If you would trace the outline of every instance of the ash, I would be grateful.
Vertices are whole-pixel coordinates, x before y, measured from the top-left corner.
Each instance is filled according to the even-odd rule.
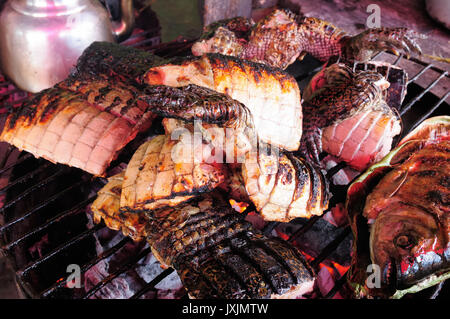
[[[164,270],[161,265],[151,253],[149,253],[126,271],[108,283],[93,295],[90,299],[129,299],[143,288]],[[99,262],[84,273],[84,288],[87,293],[98,284],[119,269],[131,259],[150,246],[145,241],[139,242],[130,241],[109,257]],[[139,298],[152,299],[173,299],[180,298],[185,295],[185,290],[176,272],[172,272],[152,289]],[[125,237],[121,232],[112,230],[106,227],[95,233],[95,243],[97,255],[101,254],[125,239]],[[92,228],[94,225],[91,214],[88,212],[88,227]]]

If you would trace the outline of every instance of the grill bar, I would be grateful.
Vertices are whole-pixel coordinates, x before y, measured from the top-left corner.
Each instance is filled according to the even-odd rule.
[[[427,112],[417,120],[414,123],[411,128],[411,130],[415,129],[415,128],[432,114],[447,98],[450,95],[450,91],[448,91],[439,101],[432,106],[428,112]]]
[[[134,295],[129,299],[138,299],[148,292],[155,289],[155,286],[163,280],[172,273],[174,272],[174,268],[168,268],[159,274],[152,280]]]
[[[292,234],[288,239],[289,242],[293,242],[294,241],[299,237],[308,231],[315,223],[315,222],[321,218],[321,216],[317,216],[315,215],[308,220],[308,222]]]
[[[102,253],[94,259],[88,262],[81,267],[82,274],[84,273],[96,264],[105,259],[113,255],[114,254],[132,240],[128,237],[125,237],[119,242],[115,245]],[[58,289],[63,287],[67,281],[68,275],[63,280],[56,283],[52,286],[40,293],[40,297],[47,297],[49,296]]]
[[[346,283],[347,281],[348,271],[338,279],[332,289],[324,296],[322,297],[325,299],[329,299],[333,298],[336,294],[336,293],[340,291]]]
[[[420,71],[413,77],[410,79],[409,79],[407,83],[409,84],[415,81],[428,70],[434,65],[430,64],[428,65]]]
[[[34,156],[30,153],[25,153],[24,155],[20,157],[17,161],[7,166],[0,169],[0,175],[9,170],[12,169],[26,160],[31,158]],[[12,150],[13,149],[15,148],[11,146]]]
[[[26,266],[26,267],[18,271],[18,275],[22,277],[27,274],[30,270],[34,269],[44,262],[73,245],[93,234],[97,231],[106,226],[102,224],[97,224],[92,228],[85,231],[81,233],[75,237],[69,240],[44,256]]]
[[[22,242],[27,239],[47,229],[51,226],[59,222],[63,219],[69,216],[74,215],[78,213],[82,210],[90,203],[95,200],[96,196],[93,196],[81,202],[74,207],[61,213],[57,215],[53,218],[49,220],[44,224],[29,232],[22,236],[16,240],[5,245],[2,248],[6,250],[9,250]]]
[[[151,248],[149,247],[148,247],[132,258],[118,269],[103,280],[86,293],[86,295],[82,298],[87,299],[92,296],[102,288],[120,275],[131,269],[133,265],[134,265],[151,252]]]
[[[27,196],[31,194],[38,189],[48,184],[59,176],[66,172],[68,170],[63,168],[59,170],[39,183],[36,184],[19,195],[13,200],[12,200],[4,205],[0,210],[0,214],[1,214],[8,208],[9,208]],[[1,229],[0,227],[0,233],[5,227],[4,225]]]
[[[446,72],[443,73],[437,78],[426,88],[419,94],[414,98],[406,105],[401,109],[400,114],[403,116],[406,112],[410,110],[412,106],[416,103],[429,91],[443,78],[446,76],[447,76],[448,72],[444,71]]]
[[[314,260],[311,264],[312,268],[317,268],[321,262],[323,262],[330,254],[336,250],[336,249],[351,232],[350,228],[348,225],[335,239],[330,242]]]
[[[49,163],[51,162],[48,162],[44,163],[35,170],[32,171],[13,181],[8,183],[3,189],[0,189],[0,193],[4,193],[10,189],[14,186],[25,181],[34,177],[35,175],[40,173],[44,171],[53,164]]]
[[[50,197],[45,201],[32,208],[32,209],[20,217],[8,222],[1,227],[0,228],[0,234],[10,227],[18,223],[23,221],[31,216],[41,209],[49,204],[54,201],[58,199],[64,194],[70,191],[79,187],[84,184],[86,184],[90,181],[82,180],[72,185],[60,192]],[[16,200],[8,206],[10,206],[18,201]],[[61,171],[57,171],[60,173],[57,175],[61,174]],[[0,209],[0,213],[2,212]]]

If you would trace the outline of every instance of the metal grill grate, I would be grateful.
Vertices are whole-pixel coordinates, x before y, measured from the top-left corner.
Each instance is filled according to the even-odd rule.
[[[84,248],[85,242],[95,234],[105,228],[104,222],[91,228],[71,231],[55,241],[55,245],[30,261],[18,259],[18,252],[22,251],[34,241],[49,233],[51,229],[64,227],[73,220],[82,218],[83,213],[96,196],[91,189],[98,189],[106,183],[106,179],[93,177],[79,170],[61,165],[53,165],[44,160],[36,159],[30,154],[19,151],[12,146],[4,147],[4,155],[0,160],[0,180],[14,174],[14,179],[0,190],[0,195],[6,199],[0,210],[0,242],[3,253],[9,257],[16,270],[17,281],[30,298],[50,298],[58,296],[64,296],[67,273],[60,267],[53,266],[54,273],[42,273],[45,266],[57,264],[60,256],[66,256]],[[408,81],[408,93],[400,111],[404,124],[403,136],[425,119],[433,115],[448,113],[449,107],[446,101],[449,91],[440,97],[431,94],[430,90],[444,79],[448,81],[448,73],[416,59],[411,59],[423,68]],[[74,298],[90,298],[115,279],[130,270],[141,260],[151,253],[150,248],[145,247],[139,251],[129,254],[128,258],[114,271],[88,291],[82,291],[69,297]],[[112,256],[132,242],[130,238],[124,238],[100,254],[76,254],[83,274],[100,262]],[[150,47],[146,41],[132,46],[143,48],[162,56],[174,56],[188,52],[191,41],[177,41],[170,43]],[[333,238],[312,261],[312,266],[316,268],[351,234],[350,226],[338,228],[329,238]],[[28,96],[5,81],[0,86],[0,100],[13,104],[19,104]],[[168,268],[141,287],[131,298],[141,298],[175,270]],[[302,64],[301,72],[295,75],[299,83],[306,80],[318,70],[319,64],[307,58]],[[287,240],[293,242],[308,232],[322,217],[314,216],[302,224]],[[127,162],[138,145],[139,138],[128,145],[111,167]],[[347,186],[331,185],[332,196],[330,208],[335,203],[344,202]],[[431,84],[424,88],[415,85],[416,81],[430,71],[438,72],[438,76]],[[335,286],[322,298],[331,298],[345,286],[345,275],[335,282]],[[279,222],[269,222],[262,231],[268,235],[278,226]],[[327,172],[329,179],[346,166],[345,164],[339,164]],[[30,199],[37,194],[45,194],[41,200]],[[59,208],[56,212],[44,214],[45,211],[52,210],[53,205]],[[76,199],[71,202],[65,202],[68,194]],[[42,281],[39,277],[46,277],[45,284],[35,284]],[[432,297],[436,295],[443,286],[439,285]],[[12,94],[20,94],[16,99],[10,98]],[[398,64],[402,57],[395,59],[394,64]],[[379,58],[380,53],[373,58]]]

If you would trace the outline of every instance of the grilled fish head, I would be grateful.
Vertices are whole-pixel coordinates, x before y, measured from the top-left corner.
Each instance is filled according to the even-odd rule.
[[[449,136],[450,116],[439,116],[427,120],[405,137],[398,146],[379,162],[373,165],[350,185],[347,192],[346,206],[354,237],[352,264],[348,277],[349,285],[354,289],[356,297],[400,298],[408,293],[414,293],[442,282],[450,277],[450,209],[449,205],[450,187],[449,167],[450,149]]]
[[[433,215],[421,208],[399,202],[390,206],[379,214],[371,228],[370,243],[370,253],[372,262],[380,267],[381,287],[393,293],[397,289],[407,289],[437,273],[444,273],[450,270],[450,248],[446,229]]]

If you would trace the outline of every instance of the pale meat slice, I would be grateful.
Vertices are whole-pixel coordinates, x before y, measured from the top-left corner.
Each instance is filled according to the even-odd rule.
[[[52,162],[65,164],[82,169],[94,175],[103,175],[110,162],[117,156],[118,151],[137,135],[138,129],[123,118],[119,118],[105,111],[101,111],[87,102],[78,94],[57,88],[53,88],[40,93],[19,109],[17,113],[9,116],[0,138],[22,150],[28,151],[37,157],[42,157]]]
[[[170,64],[152,68],[145,74],[144,81],[148,84],[162,84],[170,86],[184,86],[191,84],[205,87],[226,94],[245,105],[252,113],[257,135],[265,142],[291,151],[298,150],[302,131],[302,113],[300,93],[297,83],[293,77],[284,71],[256,63],[218,54],[209,54],[202,57],[188,60],[180,64]]]
[[[322,140],[323,150],[328,153],[339,158],[358,170],[363,170],[367,165],[378,161],[386,155],[391,149],[393,138],[400,133],[401,129],[399,121],[389,113],[368,109],[344,120],[327,127],[323,129]]]
[[[208,156],[208,152],[204,152],[203,145],[194,145],[193,138],[189,131],[185,131],[184,135],[177,140],[173,140],[168,136],[163,135],[157,136],[141,145],[130,160],[125,173],[121,202],[121,210],[126,211],[133,211],[150,210],[160,207],[173,206],[190,199],[199,194],[210,191],[223,182],[225,177],[222,165],[212,162]]]

